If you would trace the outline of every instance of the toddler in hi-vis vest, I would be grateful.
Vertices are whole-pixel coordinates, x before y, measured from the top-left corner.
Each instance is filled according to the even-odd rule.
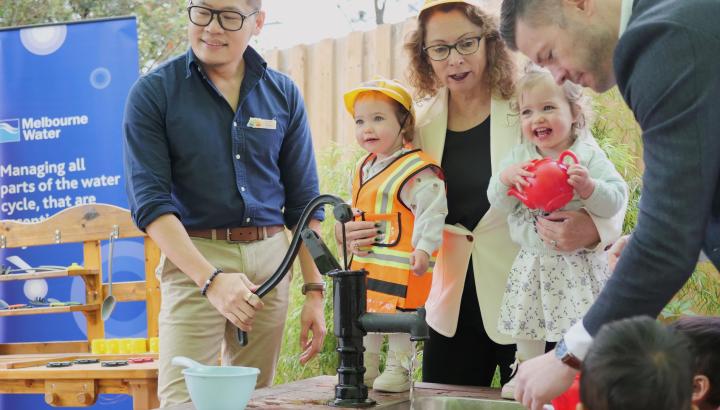
[[[352,204],[356,211],[356,220],[374,221],[378,233],[370,246],[360,247],[354,242],[351,270],[368,270],[367,289],[367,308],[369,312],[392,313],[399,311],[411,311],[423,306],[430,290],[434,260],[441,243],[444,221],[448,211],[441,168],[420,150],[412,148],[414,125],[414,108],[410,93],[397,81],[377,77],[345,93],[344,98],[345,105],[355,122],[355,134],[358,144],[369,153],[358,162],[352,181]],[[379,391],[400,392],[409,390],[411,377],[407,369],[410,358],[410,342],[408,334],[390,334],[385,370],[379,375],[379,356],[383,334],[370,334],[364,337],[365,384]]]

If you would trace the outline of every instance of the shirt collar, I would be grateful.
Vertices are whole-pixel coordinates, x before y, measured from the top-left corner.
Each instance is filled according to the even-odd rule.
[[[243,56],[246,64],[246,69],[258,75],[258,77],[263,78],[267,69],[267,63],[258,52],[248,45],[248,46]],[[192,72],[193,66],[201,67],[200,62],[192,50],[192,48],[189,48],[186,54],[186,78],[189,78]]]
[[[620,25],[619,32],[619,37],[622,36],[626,29],[632,14],[633,0],[622,0],[621,7]]]

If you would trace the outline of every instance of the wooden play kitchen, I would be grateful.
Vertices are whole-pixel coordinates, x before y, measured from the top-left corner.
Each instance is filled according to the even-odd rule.
[[[94,405],[99,394],[125,394],[133,396],[133,410],[145,410],[157,407],[157,354],[150,353],[112,354],[91,354],[92,340],[104,339],[103,304],[105,300],[105,313],[107,317],[115,302],[146,301],[148,337],[157,337],[160,300],[159,284],[154,273],[161,253],[151,239],[135,227],[127,210],[107,204],[90,204],[69,208],[41,222],[28,224],[11,221],[0,221],[0,248],[14,248],[73,243],[83,243],[83,264],[62,270],[0,275],[0,282],[80,276],[85,284],[85,300],[82,304],[72,305],[53,304],[41,307],[23,307],[0,310],[0,317],[77,312],[82,312],[87,322],[87,340],[54,342],[0,343],[0,393],[43,394],[47,404],[59,407]],[[101,241],[140,237],[144,239],[145,262],[145,281],[125,282],[112,285],[112,297],[108,285],[102,283]]]
[[[146,410],[158,406],[157,395],[157,354],[131,355],[78,355],[59,354],[45,357],[36,356],[16,355],[12,357],[3,357],[0,366],[0,393],[26,393],[43,394],[47,404],[58,407],[79,406],[89,406],[95,403],[99,394],[126,394],[133,397],[133,410]],[[105,367],[102,363],[117,363],[128,362],[124,367]],[[72,363],[68,366],[47,367],[56,363]],[[133,358],[149,360],[141,363],[132,363]]]

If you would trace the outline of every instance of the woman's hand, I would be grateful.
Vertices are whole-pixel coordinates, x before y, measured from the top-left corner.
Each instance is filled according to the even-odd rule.
[[[629,241],[631,235],[625,235],[621,237],[613,244],[608,253],[608,258],[609,268],[611,273],[613,272],[621,256],[622,251]]]
[[[597,245],[600,241],[600,236],[592,218],[583,209],[576,211],[557,211],[545,216],[538,217],[535,224],[537,232],[541,239],[554,249],[569,252],[584,248],[590,249]]]
[[[369,249],[376,240],[376,236],[381,234],[374,222],[366,221],[352,221],[345,224],[346,232],[346,244],[348,252],[360,256],[365,256],[369,254]],[[338,245],[342,247],[342,225],[336,222],[335,231],[335,235]],[[354,215],[358,216],[361,212],[357,209],[353,209]]]
[[[518,191],[522,192],[524,187],[530,186],[530,183],[525,178],[534,177],[534,174],[525,169],[531,164],[530,160],[526,162],[511,165],[501,172],[500,177],[500,182],[509,187],[515,187]]]
[[[568,183],[573,187],[575,191],[581,199],[588,199],[593,194],[595,187],[595,181],[590,176],[587,168],[580,164],[573,164],[569,166],[567,173],[568,175]]]

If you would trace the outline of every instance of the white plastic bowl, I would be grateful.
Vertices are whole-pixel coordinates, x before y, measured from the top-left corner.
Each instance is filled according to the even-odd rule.
[[[188,368],[182,370],[193,403],[197,410],[244,410],[254,390],[260,370],[252,367],[232,366],[204,366]]]

